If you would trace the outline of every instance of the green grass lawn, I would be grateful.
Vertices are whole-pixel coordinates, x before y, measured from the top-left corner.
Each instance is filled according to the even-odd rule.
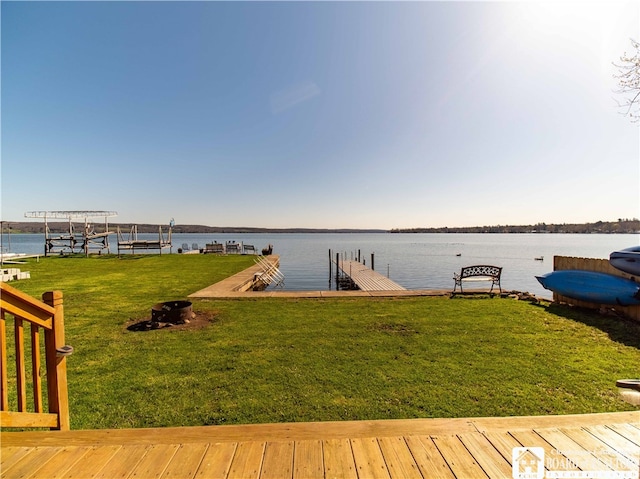
[[[157,302],[184,299],[190,294],[254,263],[248,256],[185,255],[45,258],[21,268],[31,271],[31,279],[12,284],[37,298],[47,289],[64,291],[66,342],[76,349],[67,361],[72,429],[146,427],[303,421],[592,413],[634,409],[619,399],[614,381],[640,375],[640,325],[609,316],[548,304],[537,305],[512,299],[424,297],[390,299],[380,298],[194,300],[194,310],[213,318],[204,328],[187,330],[169,328],[136,333],[126,328],[134,321],[150,318],[150,307]]]

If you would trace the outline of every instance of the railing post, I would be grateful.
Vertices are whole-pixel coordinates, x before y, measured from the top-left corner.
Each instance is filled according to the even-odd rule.
[[[8,388],[8,382],[6,338],[6,332],[5,313],[3,309],[0,313],[0,411],[9,411]]]
[[[55,309],[53,321],[53,327],[51,331],[45,331],[45,341],[49,411],[58,415],[58,429],[63,430],[70,430],[68,392],[67,387],[66,360],[64,356],[58,357],[57,350],[65,345],[64,330],[63,296],[61,291],[50,291],[43,294],[43,302]]]

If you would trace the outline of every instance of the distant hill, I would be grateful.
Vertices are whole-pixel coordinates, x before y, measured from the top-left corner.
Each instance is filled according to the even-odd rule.
[[[614,222],[607,222],[599,221],[594,223],[574,224],[544,224],[512,226],[508,225],[463,227],[416,228],[386,230],[380,229],[326,229],[304,228],[286,228],[226,227],[198,225],[174,225],[172,229],[173,233],[189,233],[210,234],[232,233],[236,234],[259,233],[403,233],[535,233],[616,234],[627,234],[640,233],[640,219],[621,219]],[[3,233],[44,233],[44,221],[23,222],[2,221]],[[164,232],[168,231],[168,225],[148,224],[136,224],[139,233],[157,233],[159,228]],[[49,222],[48,226],[52,232],[63,232],[68,231],[68,222]],[[118,226],[123,233],[128,233],[135,224],[129,223],[113,223],[108,225],[111,231],[116,231]],[[103,231],[103,225],[99,222],[94,222],[96,231]],[[81,228],[78,223],[74,223],[76,228]]]
[[[198,225],[185,225],[175,224],[172,229],[172,233],[188,233],[209,234],[232,233],[236,234],[257,233],[387,233],[387,230],[377,229],[325,229],[303,228],[286,228],[282,229],[247,227],[225,227]],[[13,233],[44,233],[45,227],[43,221],[37,222],[23,222],[3,221],[3,229],[5,233],[9,230]],[[169,230],[169,225],[147,224],[137,224],[137,232],[142,233],[157,233],[160,227],[165,234]],[[47,222],[51,232],[67,232],[69,227],[68,222]],[[129,233],[134,224],[130,223],[109,223],[109,230],[115,232],[118,226],[123,233]],[[93,223],[97,231],[104,231],[103,223],[99,221]],[[76,232],[80,233],[81,222],[75,223]]]
[[[465,227],[418,228],[404,229],[393,229],[390,233],[563,233],[586,234],[629,234],[640,233],[640,220],[636,219],[620,219],[615,222],[607,222],[599,221],[594,223],[574,224],[553,224],[539,223],[535,225],[528,225],[512,226],[508,225]]]

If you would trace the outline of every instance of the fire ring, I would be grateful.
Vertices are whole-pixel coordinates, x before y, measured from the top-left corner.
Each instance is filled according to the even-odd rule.
[[[188,301],[169,301],[171,302],[156,303],[151,310],[151,323],[161,323],[182,324],[189,323],[195,316],[192,309],[192,303]]]

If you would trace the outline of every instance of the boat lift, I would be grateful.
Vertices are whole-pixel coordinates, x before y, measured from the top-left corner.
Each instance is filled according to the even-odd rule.
[[[162,227],[158,227],[158,240],[139,239],[137,225],[133,225],[129,233],[128,234],[122,233],[119,226],[117,227],[118,247],[118,255],[120,256],[122,250],[131,250],[134,254],[136,249],[141,250],[158,250],[161,255],[163,249],[168,248],[170,253],[172,248],[172,234],[173,220],[171,220],[167,235],[163,234]]]
[[[117,216],[117,212],[113,211],[33,211],[24,213],[26,218],[43,218],[45,225],[45,233],[44,256],[55,253],[83,253],[88,256],[91,250],[97,250],[99,255],[105,249],[109,254],[109,245],[108,236],[115,233],[109,231],[107,218]],[[47,222],[52,219],[63,219],[68,220],[68,230],[62,233],[52,233]],[[97,231],[90,219],[97,217],[104,217],[104,231]],[[76,231],[75,223],[85,221],[81,231]]]

